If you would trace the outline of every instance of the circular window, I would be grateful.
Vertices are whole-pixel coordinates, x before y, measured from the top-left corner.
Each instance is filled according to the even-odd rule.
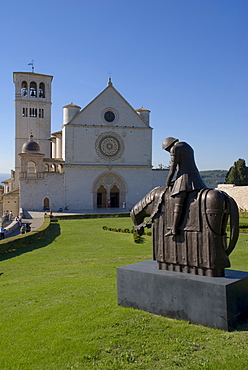
[[[104,119],[108,122],[113,122],[115,119],[115,114],[111,111],[107,111],[104,115]]]
[[[118,113],[115,109],[111,107],[108,107],[104,109],[101,114],[102,119],[105,124],[109,124],[112,125],[117,123],[118,119],[119,118]]]
[[[99,156],[104,159],[109,160],[115,160],[119,158],[122,154],[124,150],[124,143],[121,137],[115,133],[109,132],[108,133],[104,133],[97,138],[95,145],[96,151]]]

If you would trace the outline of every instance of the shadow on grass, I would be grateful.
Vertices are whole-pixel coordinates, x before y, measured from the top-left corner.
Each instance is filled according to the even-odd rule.
[[[47,231],[46,235],[43,236],[35,241],[14,250],[12,250],[3,254],[0,254],[0,261],[2,261],[22,255],[24,253],[30,252],[30,251],[45,247],[48,245],[60,235],[60,225],[56,222],[58,221],[52,221]]]

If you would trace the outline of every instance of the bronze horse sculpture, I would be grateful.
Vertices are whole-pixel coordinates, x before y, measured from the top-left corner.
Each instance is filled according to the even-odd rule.
[[[163,141],[162,148],[170,153],[171,161],[170,170],[167,178],[165,187],[158,187],[154,189],[135,205],[131,212],[131,216],[138,232],[141,236],[145,226],[152,224],[153,238],[153,257],[158,263],[159,269],[169,270],[209,276],[224,276],[224,269],[230,266],[229,256],[236,244],[239,233],[239,214],[236,202],[224,192],[207,188],[202,180],[194,159],[194,152],[191,146],[185,142],[180,142],[177,138],[169,137]],[[227,244],[227,225],[230,217],[230,240]],[[149,215],[148,221],[143,220]]]
[[[230,261],[228,257],[236,245],[239,233],[239,216],[237,204],[232,198],[222,191],[206,188],[198,189],[187,194],[187,197],[184,203],[184,207],[178,228],[179,232],[177,235],[167,235],[172,226],[173,220],[174,199],[170,195],[172,186],[156,187],[151,191],[133,207],[130,214],[138,234],[142,235],[144,231],[144,227],[152,227],[153,249],[153,259],[157,261],[159,269],[209,276],[224,276],[224,269],[230,266]],[[228,220],[230,220],[230,238],[228,243],[227,230]]]

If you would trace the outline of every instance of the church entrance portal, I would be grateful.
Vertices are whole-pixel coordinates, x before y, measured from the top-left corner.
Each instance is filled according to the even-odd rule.
[[[109,197],[107,197],[107,192],[106,188],[102,185],[98,188],[97,193],[97,208],[119,208],[119,190],[117,186],[115,184],[110,190]]]
[[[126,205],[126,195],[127,191],[126,189],[126,185],[123,179],[118,175],[112,172],[105,172],[98,177],[95,181],[92,188],[93,192],[93,200],[94,208],[123,208],[123,205]]]
[[[110,208],[119,208],[119,190],[117,186],[115,185],[111,188],[110,193]]]
[[[97,208],[106,208],[107,206],[107,192],[104,186],[102,185],[98,188],[97,193]]]

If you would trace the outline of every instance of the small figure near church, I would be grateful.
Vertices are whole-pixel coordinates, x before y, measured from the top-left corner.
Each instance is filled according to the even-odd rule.
[[[170,196],[174,198],[174,217],[173,222],[172,229],[167,232],[165,236],[173,235],[177,235],[179,233],[178,229],[178,225],[182,216],[184,203],[187,195],[190,192],[198,189],[207,188],[202,179],[196,166],[194,158],[194,152],[191,146],[185,142],[181,142],[177,139],[172,137],[168,137],[163,141],[162,148],[170,153],[171,158],[171,162],[170,169],[167,180],[166,185],[167,190],[171,188],[170,192]],[[177,170],[176,179],[173,182],[173,178]]]
[[[6,229],[2,226],[1,225],[0,232],[0,238],[1,240],[5,238],[5,233]]]
[[[12,221],[13,215],[12,211],[9,211],[8,215],[9,221]]]

